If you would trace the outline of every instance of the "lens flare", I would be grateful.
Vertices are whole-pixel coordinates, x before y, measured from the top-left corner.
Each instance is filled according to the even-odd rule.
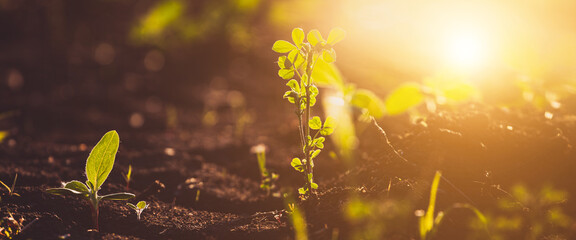
[[[455,68],[455,70],[471,70],[479,68],[486,63],[487,51],[487,42],[485,38],[482,34],[470,31],[457,31],[451,34],[447,34],[445,50],[445,55],[447,63],[451,68]]]

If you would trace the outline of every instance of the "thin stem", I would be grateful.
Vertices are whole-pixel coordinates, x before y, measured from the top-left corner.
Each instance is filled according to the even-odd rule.
[[[98,197],[97,192],[94,192],[94,193],[90,195],[90,204],[92,208],[93,221],[95,225],[96,230],[99,231],[99,225],[98,221],[99,217],[98,200]]]
[[[308,65],[306,69],[306,73],[308,78],[305,85],[306,91],[306,102],[305,117],[304,126],[306,130],[305,135],[307,140],[310,136],[310,131],[309,122],[311,109],[310,102],[310,88],[312,79],[311,78],[313,62],[312,59],[314,54],[307,56],[307,61]],[[306,140],[304,149],[304,153],[306,161],[305,166],[305,181],[306,179],[305,189],[308,189],[307,196],[315,196],[314,192],[311,185],[311,179],[308,178],[308,176],[313,174],[313,170],[311,166],[310,153],[310,147]]]

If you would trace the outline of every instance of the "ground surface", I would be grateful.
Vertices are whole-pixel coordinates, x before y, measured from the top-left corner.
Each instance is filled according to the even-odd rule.
[[[292,113],[270,91],[281,92],[281,88],[272,87],[266,90],[249,86],[235,85],[233,80],[230,85],[199,86],[191,90],[191,100],[185,104],[173,104],[158,97],[151,97],[127,90],[124,83],[109,83],[89,95],[79,94],[90,89],[79,89],[61,98],[61,88],[51,88],[41,92],[2,92],[2,105],[8,115],[2,119],[2,128],[9,131],[9,135],[0,145],[0,179],[9,184],[17,173],[16,191],[20,196],[8,196],[4,188],[0,208],[5,216],[8,211],[28,225],[20,237],[38,239],[71,238],[76,239],[291,239],[293,235],[281,198],[269,196],[259,189],[259,175],[255,155],[250,152],[252,146],[263,142],[268,148],[268,167],[280,174],[279,187],[285,192],[294,192],[300,183],[299,177],[289,164],[291,157],[298,153]],[[353,164],[325,155],[316,165],[316,177],[320,186],[319,197],[299,204],[307,217],[309,235],[316,240],[334,238],[353,239],[371,226],[375,229],[386,228],[385,233],[377,233],[391,239],[418,239],[415,211],[426,207],[430,182],[435,171],[442,170],[448,182],[441,183],[438,208],[442,209],[454,203],[472,204],[483,211],[498,213],[497,200],[506,197],[501,189],[509,189],[517,182],[536,187],[550,184],[573,195],[576,188],[569,179],[576,168],[573,144],[576,140],[576,117],[559,111],[551,120],[531,109],[513,110],[470,104],[451,110],[441,110],[413,124],[403,117],[380,119],[378,124],[388,132],[390,142],[400,155],[395,154],[382,133],[372,122],[358,123],[360,145]],[[106,131],[112,129],[119,130],[121,143],[115,166],[102,191],[108,193],[126,190],[122,175],[131,164],[135,168],[129,190],[151,204],[139,220],[124,202],[106,201],[101,203],[100,232],[87,231],[93,227],[87,202],[71,197],[54,196],[44,192],[46,188],[57,187],[63,181],[84,180],[84,164],[91,148]],[[242,90],[253,121],[237,132],[236,110],[227,105],[225,97],[232,90]],[[471,231],[457,219],[471,217],[454,214],[439,232],[452,240],[469,235]],[[349,207],[357,198],[369,203],[378,202],[377,214],[355,218]],[[208,108],[220,116],[214,126],[207,126],[202,120]],[[568,196],[563,209],[567,215],[576,211]],[[141,114],[144,124],[130,123],[134,113]],[[573,231],[558,231],[545,233],[573,237]],[[513,232],[506,236],[521,237],[522,232]],[[170,123],[170,110],[177,120]]]

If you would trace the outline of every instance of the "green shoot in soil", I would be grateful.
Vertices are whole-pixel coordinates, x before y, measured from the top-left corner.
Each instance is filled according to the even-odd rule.
[[[21,217],[19,220],[16,220],[10,211],[8,211],[8,216],[4,217],[0,220],[0,237],[3,239],[13,239],[22,231],[23,227],[24,218]]]
[[[124,179],[126,183],[126,190],[128,190],[130,185],[132,172],[132,167],[133,166],[129,165],[128,170],[126,174],[122,174],[122,176]]]
[[[440,171],[437,171],[434,177],[431,188],[430,194],[430,198],[427,210],[424,215],[420,217],[419,224],[420,236],[422,240],[428,239],[429,235],[434,229],[434,225],[439,223],[444,215],[441,211],[434,220],[434,215],[437,192],[440,179],[442,175]]]
[[[101,200],[126,200],[135,196],[134,194],[122,192],[99,196],[98,193],[102,185],[107,178],[113,167],[116,155],[119,145],[119,137],[117,131],[110,131],[105,134],[92,150],[87,160],[85,172],[87,177],[86,184],[76,180],[71,181],[63,184],[63,187],[59,188],[52,188],[45,190],[49,193],[57,195],[74,195],[79,196],[90,202],[92,209],[94,223],[97,231],[99,229],[98,220],[99,213],[98,204]]]
[[[277,74],[284,79],[289,80],[286,85],[291,89],[285,92],[284,97],[296,107],[296,112],[299,122],[299,130],[300,140],[303,152],[303,159],[297,158],[293,158],[291,164],[295,170],[302,172],[305,180],[305,185],[297,190],[304,199],[315,195],[314,189],[318,189],[318,185],[313,181],[313,174],[314,160],[324,147],[325,136],[331,135],[334,129],[335,122],[333,118],[329,117],[323,123],[319,116],[311,116],[311,109],[315,104],[319,91],[312,78],[314,67],[317,61],[324,61],[328,63],[334,62],[336,58],[336,54],[333,45],[345,38],[345,31],[339,28],[332,29],[327,40],[323,38],[318,30],[312,30],[308,33],[305,41],[305,36],[304,31],[300,28],[295,28],[292,32],[292,36],[293,44],[284,40],[279,40],[274,43],[272,50],[279,53],[286,54],[278,58],[278,65],[280,69]]]
[[[257,155],[257,159],[260,172],[261,176],[261,181],[260,188],[266,191],[268,197],[271,192],[276,186],[275,184],[278,179],[278,174],[269,171],[266,167],[266,145],[260,144],[252,147],[251,151]]]
[[[435,218],[435,208],[438,188],[440,180],[442,177],[441,171],[437,171],[434,177],[431,187],[430,194],[430,198],[427,211],[419,210],[415,214],[420,217],[419,222],[419,230],[421,239],[424,240],[430,239],[434,235],[438,228],[437,226],[440,224],[445,215],[454,209],[461,208],[467,209],[471,210],[482,224],[487,233],[487,220],[485,216],[475,207],[469,204],[456,204],[452,207],[444,211],[439,211]]]
[[[0,181],[0,183],[4,188],[8,190],[8,195],[9,197],[14,196],[20,196],[19,194],[15,193],[15,187],[18,175],[17,173],[15,176],[11,187],[8,187],[4,182]]]
[[[140,220],[141,213],[147,208],[148,208],[149,204],[148,204],[144,201],[140,201],[135,205],[131,203],[127,203],[127,205],[135,211],[137,215],[137,219]]]

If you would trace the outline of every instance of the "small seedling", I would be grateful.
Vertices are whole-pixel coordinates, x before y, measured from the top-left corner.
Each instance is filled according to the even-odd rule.
[[[119,145],[119,137],[117,131],[110,131],[105,134],[92,150],[87,159],[85,173],[87,177],[86,184],[76,180],[71,181],[63,184],[63,187],[59,188],[52,188],[45,190],[49,193],[57,195],[73,195],[81,197],[89,202],[92,208],[93,218],[96,230],[99,230],[98,220],[99,212],[98,205],[101,200],[127,200],[134,197],[135,195],[131,193],[122,192],[99,196],[98,192],[112,170]]]
[[[128,171],[126,174],[122,174],[122,176],[124,179],[126,183],[126,190],[128,190],[130,185],[131,179],[132,170],[132,166],[130,165],[129,164]]]
[[[471,210],[476,216],[484,226],[487,232],[487,221],[485,216],[475,207],[471,205],[467,204],[456,204],[452,207],[444,211],[439,211],[435,217],[435,208],[436,202],[439,183],[442,176],[441,171],[436,171],[431,187],[430,194],[430,198],[427,210],[424,213],[424,210],[417,210],[416,214],[419,218],[419,230],[421,239],[424,240],[430,239],[437,232],[438,226],[442,221],[447,213],[454,209],[460,208],[467,209]]]
[[[127,203],[127,205],[135,211],[137,215],[137,219],[140,220],[141,213],[147,208],[148,208],[149,204],[148,204],[144,201],[140,201],[135,205],[131,203]]]
[[[315,104],[319,91],[314,82],[313,75],[314,66],[320,61],[330,63],[334,62],[336,58],[336,54],[333,46],[345,37],[345,31],[339,28],[332,29],[327,39],[325,41],[318,30],[311,30],[306,37],[307,42],[304,41],[305,36],[304,31],[300,28],[295,28],[292,32],[292,39],[294,44],[284,40],[278,40],[273,45],[272,50],[279,53],[286,54],[278,58],[278,65],[280,69],[277,74],[284,79],[289,80],[286,85],[291,89],[285,92],[284,97],[296,107],[296,112],[299,122],[299,129],[300,141],[304,157],[303,159],[297,158],[293,158],[291,164],[295,170],[303,173],[305,181],[305,185],[297,190],[304,199],[315,195],[314,189],[318,189],[318,185],[314,182],[313,177],[314,158],[318,156],[324,146],[325,137],[333,133],[335,120],[329,116],[323,124],[319,116],[311,116],[311,109]],[[312,130],[317,131],[312,134]]]
[[[271,192],[276,186],[275,184],[278,179],[278,174],[269,171],[266,167],[266,145],[260,144],[253,147],[251,151],[257,155],[257,159],[260,172],[261,176],[261,181],[260,188],[266,191],[267,195],[269,196]]]
[[[13,216],[11,212],[7,212],[9,216],[3,217],[0,221],[0,237],[2,237],[2,239],[12,239],[14,238],[22,231],[23,227],[24,218],[21,217],[18,221]]]
[[[9,197],[14,196],[20,196],[19,194],[14,192],[17,178],[18,176],[18,174],[15,175],[15,176],[11,187],[8,187],[4,182],[0,181],[0,183],[4,188],[8,190],[8,195]]]
[[[440,171],[437,171],[431,186],[430,197],[428,208],[424,214],[423,210],[419,210],[416,214],[420,216],[419,225],[420,236],[422,240],[429,239],[430,234],[436,229],[434,225],[438,225],[444,216],[444,212],[439,212],[437,216],[434,218],[435,212],[435,206],[438,187],[441,176],[442,176]]]

